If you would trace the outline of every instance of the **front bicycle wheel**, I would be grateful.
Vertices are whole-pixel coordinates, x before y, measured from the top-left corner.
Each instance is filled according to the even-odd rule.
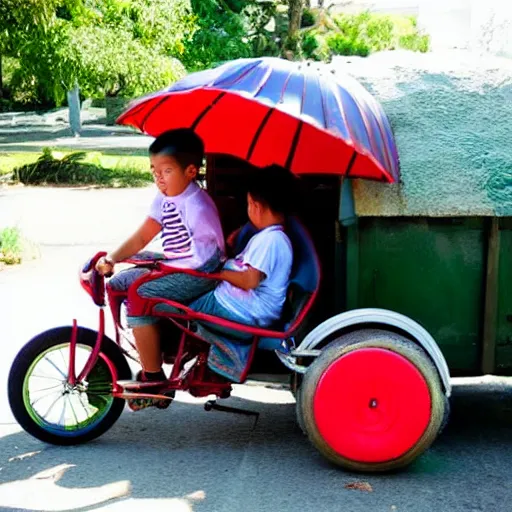
[[[131,378],[131,371],[123,355],[117,345],[105,336],[98,359],[87,379],[72,386],[67,383],[72,328],[68,327],[60,327],[41,333],[26,344],[15,358],[9,376],[8,389],[9,401],[13,414],[25,431],[44,442],[60,445],[80,444],[92,440],[106,432],[118,419],[124,407],[124,400],[112,397],[114,379],[122,380]],[[83,368],[96,342],[97,332],[84,328],[78,328],[75,367],[77,376]]]

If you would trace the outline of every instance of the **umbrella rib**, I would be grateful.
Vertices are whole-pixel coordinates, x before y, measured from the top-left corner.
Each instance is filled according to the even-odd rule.
[[[326,102],[323,86],[322,88],[321,84],[319,79],[318,81],[319,85],[321,102],[322,110],[324,121],[324,126],[326,130],[329,130],[330,128],[328,120],[328,116]]]
[[[147,102],[143,102],[139,105],[131,108],[129,112],[129,116],[132,117],[136,115],[140,112],[144,110],[144,107],[147,107]],[[125,113],[121,116],[120,116],[119,120],[124,120],[125,114],[127,113]]]
[[[346,177],[349,177],[349,175],[352,169],[355,162],[356,158],[358,155],[357,151],[354,149],[353,153],[347,166],[347,168],[345,174]]]
[[[191,129],[195,131],[200,123],[203,119],[214,106],[227,94],[226,92],[222,92],[200,113],[191,125]]]
[[[144,117],[140,125],[142,131],[143,130],[144,132],[144,128],[147,121],[153,112],[165,102],[170,99],[170,96],[165,96],[165,97],[159,100],[149,111]]]
[[[268,111],[257,129],[248,151],[246,160],[250,160],[252,156],[260,137],[272,114],[274,113],[275,109],[271,107]]]
[[[300,137],[304,122],[300,120],[293,139],[285,166],[286,166],[287,169],[291,171],[291,167],[295,156],[296,151]]]

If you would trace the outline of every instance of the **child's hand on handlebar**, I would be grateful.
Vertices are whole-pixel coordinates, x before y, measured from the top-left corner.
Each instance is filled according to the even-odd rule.
[[[95,268],[97,272],[104,276],[113,272],[114,266],[114,261],[110,258],[107,256],[102,256],[97,262]]]

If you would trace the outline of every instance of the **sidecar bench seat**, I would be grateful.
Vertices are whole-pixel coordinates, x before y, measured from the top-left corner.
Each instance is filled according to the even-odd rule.
[[[314,245],[309,234],[301,223],[297,219],[291,218],[287,226],[286,232],[292,242],[293,252],[293,263],[284,311],[281,320],[280,330],[289,335],[281,337],[264,336],[260,339],[258,348],[266,350],[277,350],[281,348],[283,339],[290,337],[297,331],[311,307],[318,290],[320,282],[320,266]]]

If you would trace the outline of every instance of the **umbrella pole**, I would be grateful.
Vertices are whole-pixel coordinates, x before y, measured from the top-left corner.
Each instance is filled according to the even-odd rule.
[[[342,212],[344,202],[343,199],[344,183],[345,181],[344,176],[340,176],[339,181],[339,192],[338,199],[337,216],[335,220],[335,248],[334,246],[336,263],[334,269],[335,291],[335,313],[340,313],[346,309],[344,288],[346,284],[346,250],[344,246],[344,239],[346,239],[342,222],[343,217]]]
[[[336,263],[334,273],[336,291],[335,298],[335,305],[337,313],[347,310],[348,306],[348,289],[354,286],[357,281],[357,259],[353,259],[354,252],[357,248],[357,238],[358,228],[352,189],[352,181],[343,176],[339,180],[340,185],[338,205],[338,214],[335,224],[335,259]]]

